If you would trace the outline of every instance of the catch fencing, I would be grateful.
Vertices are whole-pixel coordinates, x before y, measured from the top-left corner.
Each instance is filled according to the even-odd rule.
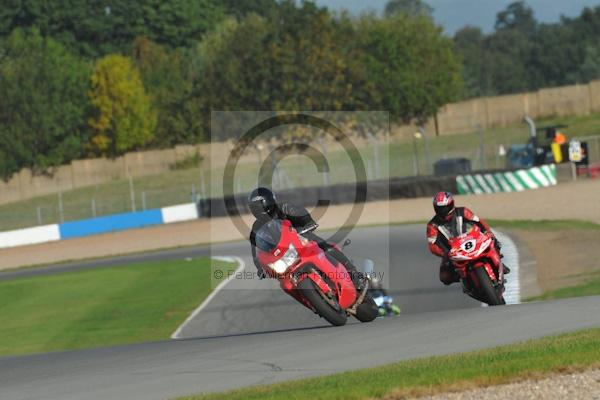
[[[233,145],[229,141],[196,145],[182,145],[171,149],[134,152],[112,159],[103,158],[82,160],[77,160],[53,170],[51,175],[35,175],[28,169],[24,169],[5,182],[0,182],[0,205],[44,196],[55,195],[76,189],[92,187],[120,180],[125,182],[129,179],[137,180],[146,176],[166,173],[179,164],[192,161],[209,160],[211,165],[224,164]],[[471,132],[478,127],[485,129],[508,126],[520,123],[526,114],[534,118],[561,116],[586,115],[592,113],[600,113],[600,80],[585,84],[543,89],[533,92],[502,96],[479,98],[446,105],[437,115],[437,125],[433,118],[424,127],[431,137],[437,133],[441,136],[460,134]],[[416,130],[416,126],[407,125],[394,128],[395,136],[409,140]],[[405,171],[397,176],[410,176],[424,160],[409,160],[404,167]],[[358,141],[358,148],[373,147],[372,139],[356,137],[352,141]],[[491,145],[506,145],[504,137],[493,138]],[[86,209],[93,210],[92,199],[88,198]],[[139,208],[142,208],[141,191],[138,191]],[[150,199],[150,186],[147,192],[148,202],[155,201]],[[101,209],[105,205],[99,204],[96,208]],[[256,155],[249,155],[246,162]],[[201,183],[196,180],[188,185]],[[488,168],[501,167],[489,165]],[[147,208],[155,207],[154,203]]]

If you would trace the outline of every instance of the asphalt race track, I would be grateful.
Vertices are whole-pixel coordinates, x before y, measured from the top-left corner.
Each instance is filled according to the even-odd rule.
[[[391,292],[403,310],[403,315],[366,324],[354,322],[340,328],[331,327],[286,296],[272,281],[234,280],[218,293],[206,308],[181,331],[184,339],[100,349],[0,358],[0,399],[91,399],[122,398],[159,399],[200,392],[217,391],[366,367],[412,358],[478,349],[581,328],[600,326],[600,296],[560,301],[491,308],[484,308],[461,293],[459,286],[443,287],[437,280],[438,261],[427,253],[424,226],[399,226],[390,228],[363,228],[352,233],[353,244],[347,250],[355,259],[363,257],[372,258],[389,280]],[[248,261],[248,244],[231,243],[215,246],[182,249],[51,267],[41,270],[28,270],[1,274],[0,279],[11,279],[17,276],[40,275],[85,268],[94,268],[128,262],[216,255],[236,255],[245,258],[248,272],[254,268]]]

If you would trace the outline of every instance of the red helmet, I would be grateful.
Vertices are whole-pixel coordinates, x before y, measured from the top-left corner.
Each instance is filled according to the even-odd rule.
[[[449,192],[438,192],[433,199],[433,205],[436,215],[441,218],[444,219],[448,218],[454,211],[455,208],[454,203],[453,195]]]

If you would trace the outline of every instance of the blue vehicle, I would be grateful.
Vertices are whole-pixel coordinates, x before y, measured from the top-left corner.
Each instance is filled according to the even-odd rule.
[[[556,125],[541,127],[536,129],[535,124],[531,118],[527,117],[524,119],[528,123],[530,130],[530,137],[527,144],[513,145],[508,150],[506,160],[508,169],[514,169],[525,168],[552,163],[556,162],[555,157],[552,151],[551,144],[557,135],[564,135],[558,131],[566,125]]]
[[[514,145],[509,148],[507,154],[506,158],[507,162],[507,168],[512,169],[526,168],[534,165],[535,157],[535,150],[534,146],[530,143],[523,145]]]

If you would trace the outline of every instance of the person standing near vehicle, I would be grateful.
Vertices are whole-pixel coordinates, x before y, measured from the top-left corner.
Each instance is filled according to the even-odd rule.
[[[436,215],[431,219],[427,225],[427,237],[429,249],[433,254],[442,258],[439,271],[439,279],[446,286],[461,280],[448,258],[448,253],[450,250],[449,239],[458,236],[459,232],[463,232],[465,229],[458,229],[461,224],[469,223],[477,225],[484,232],[489,232],[493,234],[488,224],[466,207],[455,207],[454,199],[452,193],[448,192],[438,192],[433,198],[433,207]],[[496,248],[500,254],[501,245],[499,241],[494,236]],[[508,274],[510,271],[503,263],[504,275]]]

